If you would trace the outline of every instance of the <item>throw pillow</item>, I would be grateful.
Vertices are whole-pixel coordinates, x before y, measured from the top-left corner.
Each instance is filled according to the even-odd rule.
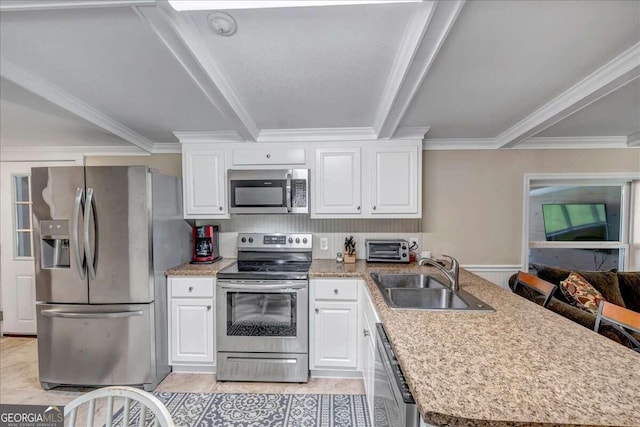
[[[602,294],[605,300],[614,304],[624,307],[626,306],[622,296],[616,272],[612,271],[575,271],[580,275]],[[558,285],[569,276],[572,270],[555,267],[533,264],[537,272],[536,275],[542,279]],[[560,299],[566,299],[562,293],[558,293]]]
[[[560,289],[567,299],[574,305],[582,309],[595,314],[597,313],[599,302],[604,299],[601,293],[596,289],[578,273],[572,272],[566,279],[560,282]]]

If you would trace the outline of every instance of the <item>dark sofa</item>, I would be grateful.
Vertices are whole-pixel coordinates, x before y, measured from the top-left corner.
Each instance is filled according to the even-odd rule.
[[[575,271],[580,274],[593,286],[602,293],[603,297],[610,302],[640,313],[640,272],[626,272],[606,271],[602,272],[582,271]],[[547,308],[585,327],[593,330],[597,316],[570,304],[558,288],[547,307]],[[559,286],[561,281],[565,280],[573,270],[559,268],[541,265],[532,264],[538,277]],[[605,326],[600,329],[601,334],[624,345],[631,346],[627,339],[612,328]],[[544,297],[520,285],[515,293],[541,305]],[[513,290],[515,283],[516,274],[509,279],[509,286]],[[640,338],[640,334],[632,334],[638,338]]]

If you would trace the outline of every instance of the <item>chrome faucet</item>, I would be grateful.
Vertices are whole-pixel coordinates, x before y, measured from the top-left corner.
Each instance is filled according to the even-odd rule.
[[[449,281],[451,290],[455,292],[459,291],[459,265],[458,261],[454,258],[447,255],[442,255],[450,260],[451,265],[450,270],[444,267],[436,261],[430,258],[421,258],[418,263],[421,267],[422,265],[427,264],[435,267],[441,271]]]

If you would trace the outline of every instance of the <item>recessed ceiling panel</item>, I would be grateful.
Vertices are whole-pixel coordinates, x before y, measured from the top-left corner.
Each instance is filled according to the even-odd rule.
[[[9,61],[17,67],[41,77],[151,140],[156,142],[175,141],[171,131],[229,130],[229,126],[217,110],[203,95],[170,52],[145,22],[138,17],[132,8],[91,8],[20,12],[3,12],[0,16],[0,53],[2,61]]]
[[[401,39],[410,16],[417,4],[383,4],[382,5],[292,8],[227,11],[237,20],[237,32],[231,37],[219,37],[211,29],[207,20],[208,12],[191,12],[191,16],[202,34],[213,56],[220,62],[257,125],[263,129],[344,127],[372,126],[377,108]]]
[[[406,126],[431,126],[427,138],[479,138],[496,136],[594,71],[640,40],[640,1],[472,1],[466,3],[401,125]]]
[[[640,131],[640,78],[639,78],[582,109],[558,123],[535,135],[537,137],[569,137],[592,136],[626,136]]]

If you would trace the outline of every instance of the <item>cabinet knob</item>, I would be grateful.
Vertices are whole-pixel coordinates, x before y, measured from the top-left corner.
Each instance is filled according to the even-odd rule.
[[[269,158],[271,157],[270,154],[267,154],[266,157]]]
[[[223,209],[222,205],[221,207],[220,205],[219,210],[222,211]]]
[[[315,308],[315,312],[318,313],[319,313],[319,308]]]
[[[372,208],[374,210],[376,210],[376,206],[374,204]]]
[[[370,335],[369,331],[365,329],[364,331],[363,329],[363,333],[364,337],[368,337]]]
[[[188,289],[189,292],[192,292],[193,291],[193,287],[191,285]]]
[[[339,289],[334,289],[334,294],[336,294],[337,295],[339,291],[337,290]]]
[[[210,305],[208,305],[207,308],[207,310],[210,310],[212,306]]]
[[[356,209],[359,210],[362,208],[359,206],[358,205]]]

